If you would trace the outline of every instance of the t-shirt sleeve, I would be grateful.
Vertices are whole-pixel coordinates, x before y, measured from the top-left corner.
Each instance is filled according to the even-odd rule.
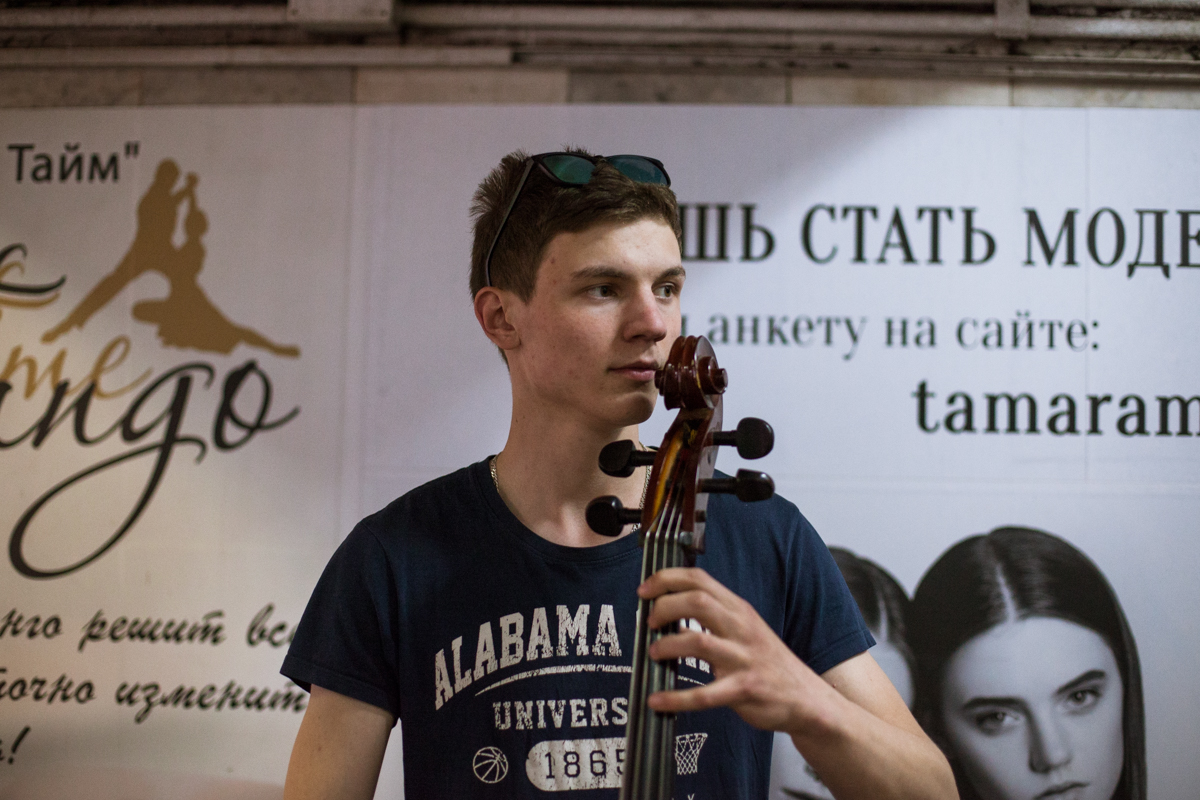
[[[400,716],[397,675],[395,631],[395,594],[390,591],[389,564],[382,547],[365,519],[352,532],[337,549],[327,565],[312,594],[280,671],[307,691],[313,684],[384,709],[396,718]]]
[[[865,623],[848,587],[827,547],[808,520],[798,514],[797,527],[789,554],[789,569],[802,578],[790,582],[791,596],[787,598],[784,639],[809,667],[819,674],[868,649],[876,643]]]

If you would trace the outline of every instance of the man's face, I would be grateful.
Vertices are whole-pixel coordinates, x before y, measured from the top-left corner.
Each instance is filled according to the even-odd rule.
[[[670,345],[680,333],[679,295],[684,279],[679,246],[671,229],[660,221],[647,219],[627,224],[613,223],[598,225],[581,232],[559,234],[547,245],[530,301],[513,305],[511,317],[519,335],[519,346],[507,353],[518,404],[528,398],[537,413],[574,416],[600,431],[642,422],[651,414],[658,395],[653,384],[654,371],[664,365]]]

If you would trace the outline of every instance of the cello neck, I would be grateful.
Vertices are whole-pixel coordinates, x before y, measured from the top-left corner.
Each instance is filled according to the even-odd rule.
[[[767,475],[740,470],[737,479],[712,480],[718,445],[737,445],[741,456],[754,459],[768,454],[774,439],[769,426],[760,420],[742,420],[736,433],[721,432],[722,412],[721,396],[726,386],[726,373],[718,367],[712,347],[704,337],[679,337],[673,345],[666,365],[656,373],[655,381],[667,408],[681,409],[654,457],[643,509],[623,509],[618,498],[611,496],[594,499],[588,508],[588,525],[602,535],[619,536],[626,525],[638,520],[643,548],[642,582],[663,569],[695,565],[696,556],[703,552],[707,500],[710,492],[733,492],[745,500],[767,499],[773,492],[773,483]],[[679,622],[662,629],[649,629],[648,622],[655,601],[639,598],[620,800],[672,800],[675,777],[677,773],[675,715],[651,710],[646,703],[651,693],[675,690],[679,661],[656,661],[649,657],[649,647],[657,640],[678,630]],[[635,454],[632,441],[609,443],[600,454],[600,468],[611,476],[628,477],[634,467],[647,464],[646,455]],[[686,771],[695,772],[695,758]]]

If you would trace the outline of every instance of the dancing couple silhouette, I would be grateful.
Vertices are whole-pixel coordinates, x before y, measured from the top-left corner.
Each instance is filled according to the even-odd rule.
[[[201,241],[208,228],[208,219],[196,202],[197,175],[189,172],[181,189],[175,191],[181,172],[175,161],[166,158],[159,163],[153,181],[138,204],[136,233],[128,250],[115,269],[98,283],[64,320],[43,335],[42,341],[49,344],[73,328],[80,328],[129,284],[146,272],[155,272],[168,279],[169,292],[166,298],[140,301],[133,306],[132,315],[137,320],[156,325],[158,338],[166,346],[228,354],[239,344],[260,348],[282,357],[299,357],[298,346],[276,344],[251,328],[235,324],[226,317],[206,295],[197,280],[205,259],[206,251]],[[186,203],[184,223],[185,241],[177,249],[172,242],[180,208]]]

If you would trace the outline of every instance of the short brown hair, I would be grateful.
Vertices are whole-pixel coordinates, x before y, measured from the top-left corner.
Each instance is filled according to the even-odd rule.
[[[492,285],[513,292],[525,302],[532,297],[536,283],[537,269],[546,246],[558,233],[582,231],[601,223],[631,223],[647,218],[659,220],[672,229],[678,239],[681,235],[678,207],[674,193],[666,186],[635,182],[602,161],[586,185],[566,187],[555,184],[535,167],[530,173],[493,253],[490,269]],[[471,210],[474,226],[470,279],[472,297],[486,285],[484,262],[505,210],[515,193],[529,155],[521,150],[504,157],[496,168],[481,182],[474,195]],[[564,148],[564,152],[588,156],[593,155],[579,148]]]

